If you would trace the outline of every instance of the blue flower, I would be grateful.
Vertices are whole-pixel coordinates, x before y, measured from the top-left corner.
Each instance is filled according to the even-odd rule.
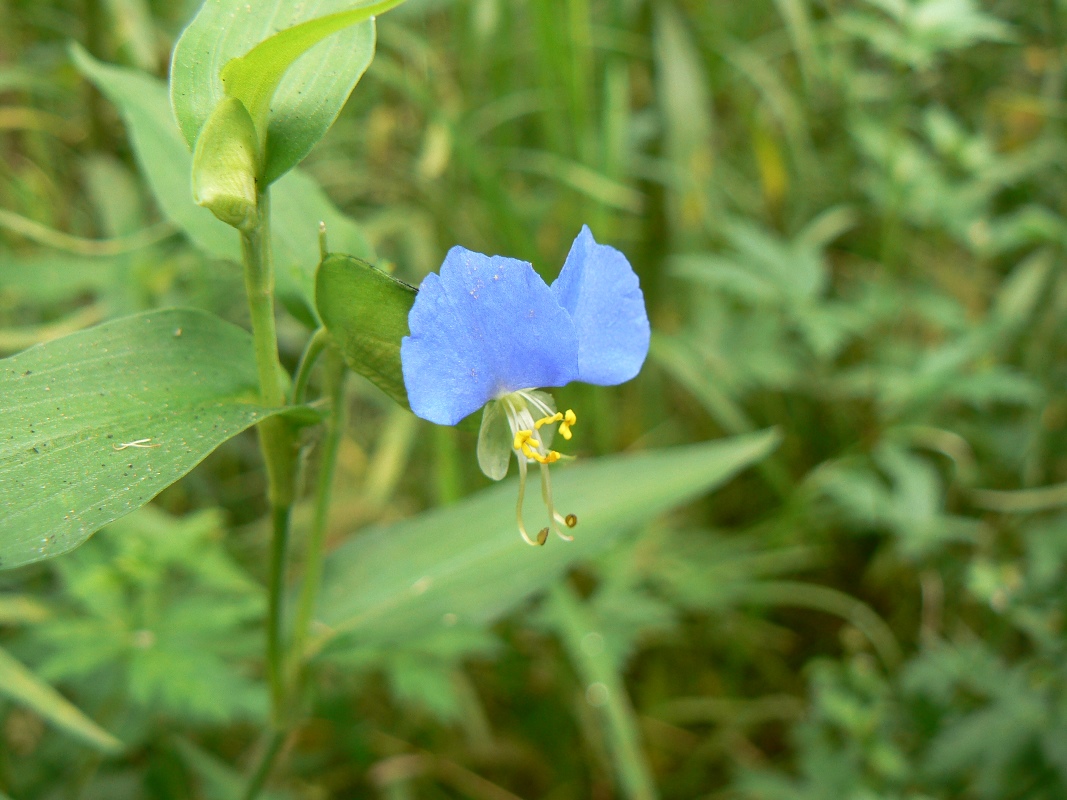
[[[573,527],[573,516],[563,517],[553,510],[547,465],[562,456],[549,449],[556,424],[566,440],[577,417],[572,410],[559,414],[550,395],[537,390],[577,381],[614,386],[636,376],[648,353],[650,328],[638,279],[624,255],[612,247],[597,244],[588,228],[583,226],[555,283],[547,285],[528,262],[497,256],[490,257],[455,246],[449,251],[438,274],[430,274],[424,279],[409,316],[410,335],[403,339],[401,349],[402,368],[410,406],[415,414],[437,424],[452,425],[484,407],[478,450],[480,466],[489,477],[498,480],[506,475],[511,455],[515,454],[520,470],[519,527],[524,539],[533,544],[523,525],[521,511],[528,461],[541,464],[543,495],[550,514],[550,527],[566,539],[557,522]],[[542,545],[548,534],[548,527],[537,536]]]

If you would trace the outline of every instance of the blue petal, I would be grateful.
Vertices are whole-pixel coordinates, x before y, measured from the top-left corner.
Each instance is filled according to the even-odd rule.
[[[529,263],[497,256],[490,257],[455,246],[447,254],[439,275],[430,273],[424,280],[408,318],[411,335],[401,340],[402,369],[411,410],[418,416],[438,424],[453,425],[494,398],[520,389],[561,386],[578,378],[578,345],[574,325],[551,291]]]
[[[643,296],[637,276],[624,255],[613,247],[597,244],[587,226],[583,226],[571,249],[561,272],[551,288],[559,302],[570,314],[576,328],[579,345],[579,380],[597,385],[615,385],[631,379],[640,371],[649,349],[650,328]]]

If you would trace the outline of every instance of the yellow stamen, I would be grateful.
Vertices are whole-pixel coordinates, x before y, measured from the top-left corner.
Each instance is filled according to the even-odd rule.
[[[537,546],[538,542],[530,538],[527,532],[524,524],[522,515],[525,492],[525,488],[527,477],[527,471],[526,464],[520,458],[519,463],[519,470],[520,476],[516,512],[518,529],[522,538],[528,545]]]
[[[561,454],[556,451],[550,451],[546,454],[543,455],[535,451],[529,450],[528,446],[524,449],[524,453],[528,458],[541,464],[549,464],[554,463],[561,458]]]
[[[562,413],[558,412],[553,415],[544,417],[538,420],[535,424],[535,429],[539,429],[545,425],[561,421],[564,418]]]
[[[520,452],[527,458],[541,464],[550,464],[560,460],[561,454],[556,451],[549,451],[543,455],[534,448],[543,448],[542,443],[534,438],[532,430],[519,430],[514,437],[513,444],[514,449]]]
[[[572,408],[562,412],[549,413],[550,406],[534,397],[519,392],[519,399],[506,406],[509,423],[514,434],[512,444],[517,457],[520,474],[519,496],[516,506],[517,521],[520,534],[525,542],[532,545],[544,545],[549,534],[553,531],[564,540],[573,541],[573,537],[563,531],[568,528],[575,528],[578,518],[572,514],[562,515],[554,509],[548,466],[560,460],[570,460],[574,458],[549,449],[540,431],[544,426],[559,423],[559,433],[569,441],[572,437],[571,427],[578,421]],[[529,461],[537,462],[541,468],[542,497],[549,515],[549,525],[539,531],[532,539],[527,532],[521,516]],[[534,421],[528,410],[531,406],[546,415]],[[521,423],[530,427],[518,429]]]
[[[572,433],[570,429],[577,421],[575,412],[569,408],[563,416],[559,428],[559,432],[566,440],[570,440],[572,437]]]
[[[514,449],[520,452],[528,458],[532,460],[537,460],[537,455],[532,448],[540,446],[538,442],[533,439],[533,434],[531,430],[521,430],[516,433],[513,442]]]

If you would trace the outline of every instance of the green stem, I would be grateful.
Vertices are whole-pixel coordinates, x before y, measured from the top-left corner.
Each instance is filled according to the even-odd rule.
[[[283,731],[277,730],[272,733],[251,777],[243,795],[243,800],[254,800],[258,796],[264,785],[279,751],[284,741],[285,735]]]
[[[304,574],[293,630],[291,653],[296,670],[300,662],[318,597],[323,567],[324,547],[332,489],[339,447],[347,419],[345,396],[346,367],[339,353],[333,348],[327,351],[324,373],[324,392],[330,399],[331,409],[322,446],[322,452],[317,481],[313,522],[308,537]]]
[[[272,538],[270,552],[267,646],[267,661],[272,703],[273,724],[278,728],[283,728],[286,696],[284,630],[284,600],[287,551],[291,506],[274,506],[272,510]]]
[[[290,513],[294,496],[296,449],[292,432],[284,420],[272,416],[257,427],[268,478],[268,494],[271,507],[272,532],[268,586],[267,660],[272,706],[273,737],[283,736],[286,705],[283,619],[286,553],[289,535]],[[241,231],[246,286],[251,318],[255,356],[262,402],[267,408],[281,408],[287,403],[282,378],[284,373],[279,361],[274,299],[274,280],[270,233],[270,205],[269,190],[262,190],[257,197],[257,213],[252,225]],[[268,747],[262,775],[257,775],[249,786],[247,796],[255,797],[266,775],[277,747]]]
[[[257,216],[253,225],[241,232],[241,237],[246,290],[248,296],[254,340],[254,349],[263,402],[268,406],[277,407],[284,404],[285,398],[280,379],[282,370],[278,357],[278,346],[275,320],[273,260],[270,239],[270,200],[269,189],[264,189],[258,195]]]

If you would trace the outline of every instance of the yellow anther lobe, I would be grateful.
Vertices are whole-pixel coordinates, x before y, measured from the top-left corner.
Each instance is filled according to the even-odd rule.
[[[542,453],[537,450],[544,447],[539,440],[535,439],[531,430],[518,430],[515,435],[513,442],[514,449],[520,452],[527,458],[541,464],[553,464],[561,458],[561,454],[555,450]]]
[[[570,429],[577,421],[575,412],[569,408],[563,416],[559,428],[559,432],[566,440],[570,440],[572,437],[572,433]]]
[[[553,415],[544,417],[538,420],[535,424],[535,428],[539,429],[546,424],[550,424],[561,421],[564,417],[563,413],[558,412]]]
[[[531,450],[528,452],[524,451],[527,457],[541,464],[549,464],[554,463],[560,459],[561,454],[556,451],[550,451],[546,454],[542,455],[543,454]]]
[[[521,450],[528,448],[528,444],[532,438],[532,430],[520,430],[516,432],[513,443],[513,448],[517,450]]]

